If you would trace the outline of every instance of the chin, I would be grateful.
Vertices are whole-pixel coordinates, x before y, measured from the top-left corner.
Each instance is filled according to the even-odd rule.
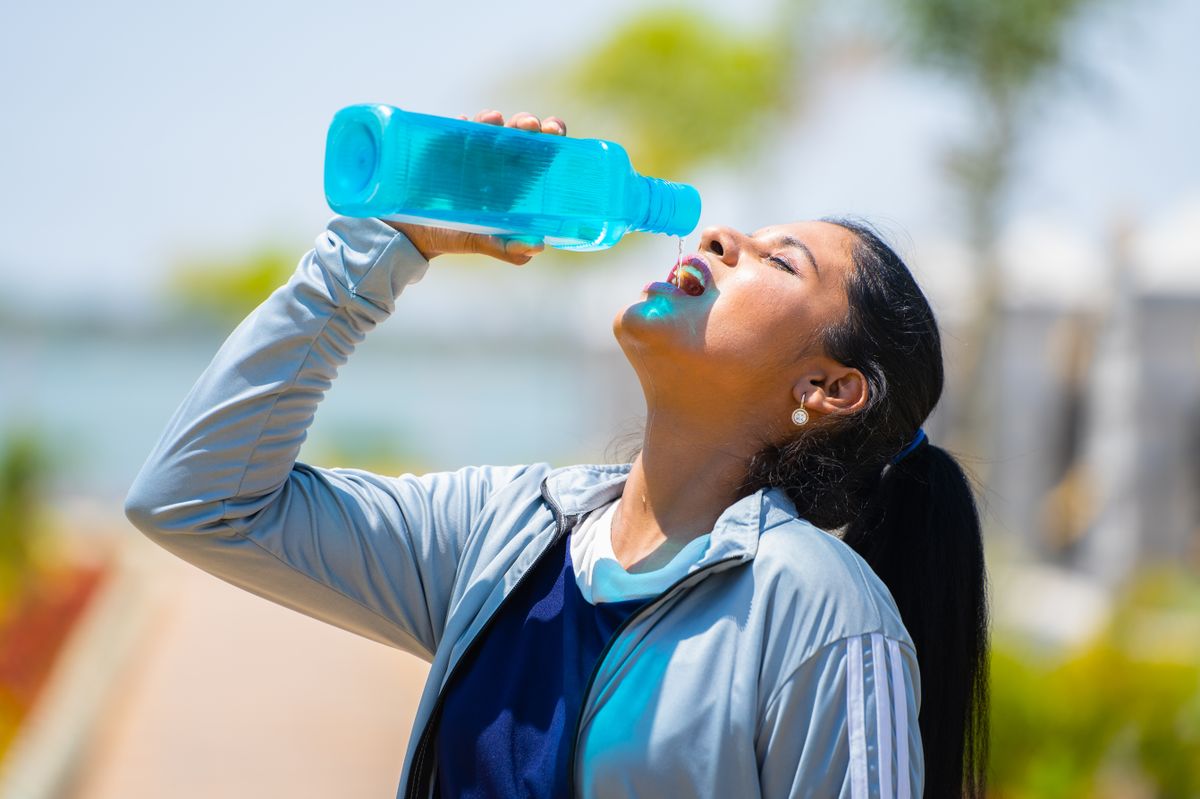
[[[663,297],[651,296],[626,306],[618,311],[613,320],[612,327],[614,335],[624,348],[626,342],[647,344],[653,341],[663,341],[673,339],[672,332],[676,325],[668,299]]]
[[[612,328],[614,336],[633,367],[644,379],[650,371],[660,378],[667,379],[671,375],[704,371],[708,356],[705,350],[703,327],[679,314],[677,309],[671,312],[669,298],[651,297],[623,308],[614,317]]]
[[[667,349],[677,350],[702,347],[709,321],[717,295],[716,291],[690,294],[670,283],[655,280],[643,287],[640,298],[618,312],[612,325],[619,341],[626,336],[647,340],[656,339]]]

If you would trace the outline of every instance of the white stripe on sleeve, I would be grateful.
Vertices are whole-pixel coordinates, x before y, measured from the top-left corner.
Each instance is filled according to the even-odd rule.
[[[893,734],[891,701],[889,693],[886,660],[886,648],[883,635],[874,632],[871,636],[871,655],[873,671],[876,714],[876,738],[878,758],[880,796],[890,798],[894,796],[893,792],[892,765],[892,738]],[[894,732],[898,738],[900,731]]]
[[[848,650],[847,683],[847,711],[850,751],[851,799],[868,799],[867,759],[865,731],[864,682],[863,651],[861,637],[852,637],[847,642]]]
[[[898,641],[888,638],[887,643],[893,690],[892,695],[895,719],[896,739],[897,799],[910,799],[909,753],[908,749],[909,737],[907,711],[907,701],[901,663],[901,656]]]

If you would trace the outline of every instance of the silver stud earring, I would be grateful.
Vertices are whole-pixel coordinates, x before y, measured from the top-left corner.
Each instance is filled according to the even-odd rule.
[[[802,394],[801,405],[792,412],[791,419],[796,426],[802,426],[807,423],[809,416],[807,411],[803,406],[804,400],[806,397],[806,393]]]

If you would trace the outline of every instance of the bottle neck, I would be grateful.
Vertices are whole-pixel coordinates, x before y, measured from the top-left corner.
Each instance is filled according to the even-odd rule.
[[[643,210],[631,229],[643,232],[683,236],[694,229],[699,219],[700,201],[698,192],[689,185],[635,174],[634,186],[638,204],[634,206]]]

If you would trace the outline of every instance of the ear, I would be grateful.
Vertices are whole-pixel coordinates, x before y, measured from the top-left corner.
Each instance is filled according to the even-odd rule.
[[[793,387],[793,397],[797,403],[803,402],[804,407],[811,413],[824,415],[834,413],[843,414],[856,412],[865,406],[869,397],[869,389],[864,376],[859,370],[830,361],[819,370],[804,375]]]

